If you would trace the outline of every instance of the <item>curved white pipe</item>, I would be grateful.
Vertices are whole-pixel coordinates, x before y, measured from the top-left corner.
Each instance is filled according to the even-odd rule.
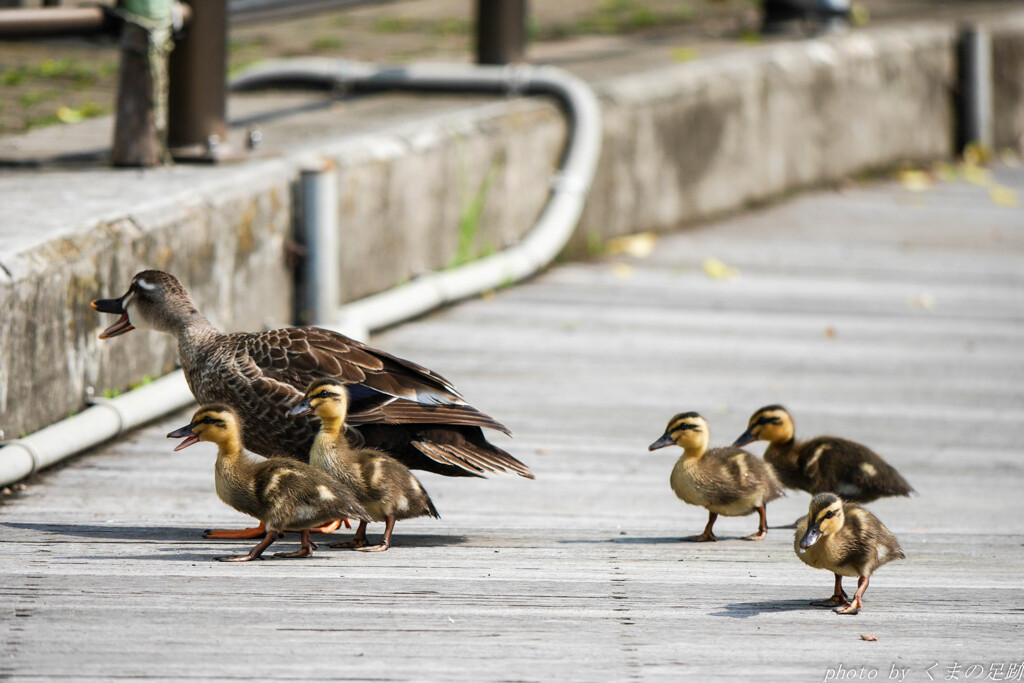
[[[439,306],[526,278],[550,263],[564,247],[574,231],[596,171],[602,141],[600,105],[588,85],[571,75],[553,67],[500,67],[465,65],[417,65],[395,68],[324,59],[298,59],[264,64],[244,73],[231,83],[234,90],[280,83],[303,83],[348,87],[354,90],[420,90],[425,91],[545,94],[559,98],[570,120],[570,133],[560,172],[554,177],[550,198],[535,226],[520,243],[494,255],[451,270],[425,275],[408,284],[341,306],[338,323],[329,326],[357,337],[421,314]],[[194,400],[180,370],[114,399],[97,402],[83,412],[0,447],[0,485],[6,485],[143,424],[189,405]]]

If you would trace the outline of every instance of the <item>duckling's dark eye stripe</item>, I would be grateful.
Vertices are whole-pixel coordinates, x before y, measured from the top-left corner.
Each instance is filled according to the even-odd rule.
[[[683,422],[678,424],[673,427],[672,431],[685,431],[694,430],[698,431],[701,429],[700,425],[689,423]]]
[[[755,425],[759,426],[768,424],[781,425],[783,421],[779,418],[775,417],[761,417],[756,421]]]

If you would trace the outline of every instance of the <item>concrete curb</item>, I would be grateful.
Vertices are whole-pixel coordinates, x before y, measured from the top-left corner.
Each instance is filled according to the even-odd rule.
[[[172,339],[142,334],[105,345],[96,341],[103,322],[87,306],[94,296],[120,294],[133,273],[146,266],[167,269],[183,278],[212,319],[229,330],[286,324],[293,318],[293,278],[285,258],[294,219],[293,189],[300,169],[312,159],[334,161],[339,166],[342,294],[349,301],[450,264],[458,254],[465,207],[489,180],[469,256],[518,242],[540,212],[565,134],[560,114],[548,103],[518,99],[461,107],[369,133],[322,140],[282,159],[219,167],[178,167],[143,173],[106,170],[7,174],[0,179],[0,194],[11,199],[6,226],[0,222],[0,359],[0,426],[10,438],[51,423],[84,406],[87,387],[116,388],[169,372],[176,365]],[[629,232],[670,229],[802,188],[903,161],[948,158],[953,152],[956,29],[949,24],[872,30],[798,43],[782,43],[598,82],[604,113],[604,153],[591,195],[568,254],[582,255],[592,243]],[[1003,54],[1017,55],[1024,42],[1024,20],[1004,23],[994,43]],[[1010,120],[1002,139],[1017,134],[1021,93],[1015,90],[1000,101],[996,114]],[[49,206],[39,207],[37,185],[44,182],[60,187]],[[1011,76],[1024,66],[1022,59],[996,68]]]

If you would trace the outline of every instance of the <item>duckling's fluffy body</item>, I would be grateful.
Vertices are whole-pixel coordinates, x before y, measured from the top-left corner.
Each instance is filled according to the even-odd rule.
[[[835,591],[831,599],[811,604],[840,606],[839,613],[854,614],[862,607],[861,598],[874,571],[888,562],[906,557],[896,538],[880,520],[867,510],[855,503],[844,501],[833,493],[821,493],[811,500],[808,516],[799,520],[794,539],[794,549],[798,557],[809,566],[830,571],[835,575]],[[840,586],[843,576],[859,578],[858,589],[851,603]]]
[[[386,550],[390,545],[391,532],[396,521],[423,516],[440,517],[426,490],[405,465],[384,453],[372,449],[352,447],[345,435],[344,423],[347,415],[348,397],[346,388],[328,379],[312,383],[306,392],[305,399],[288,413],[293,417],[313,412],[321,419],[321,426],[310,453],[310,464],[335,478],[351,489],[372,520],[387,523],[382,543],[366,550]],[[353,542],[339,545],[361,548],[365,545],[366,524],[361,522]]]
[[[286,531],[302,531],[302,550],[285,556],[307,556],[313,553],[307,530],[343,518],[368,519],[367,511],[360,505],[352,491],[340,482],[310,465],[287,458],[250,459],[243,451],[238,418],[232,409],[223,405],[208,405],[197,411],[188,425],[168,434],[173,438],[187,437],[177,450],[201,441],[217,443],[218,451],[215,467],[215,487],[218,497],[226,504],[243,513],[259,519],[266,527],[267,537],[246,556],[217,559],[235,561],[257,559],[279,533]]]
[[[717,516],[744,516],[757,511],[760,515],[760,523],[758,532],[746,538],[759,541],[766,533],[765,505],[783,495],[782,489],[773,471],[759,458],[738,448],[732,447],[708,449],[709,431],[706,421],[698,413],[679,413],[670,420],[663,436],[649,447],[651,451],[674,443],[682,447],[684,452],[675,465],[670,476],[670,486],[677,496],[686,503],[703,507],[709,511],[709,521],[704,533],[692,540],[708,541],[716,539],[711,530]]]
[[[779,479],[786,487],[803,490],[813,494],[831,491],[849,501],[865,503],[887,496],[908,496],[913,490],[900,473],[867,446],[834,436],[821,436],[805,441],[796,441],[792,417],[782,406],[774,405],[761,408],[750,419],[747,431],[739,437],[734,445],[741,446],[756,440],[766,440],[770,443],[763,457],[775,470]]]
[[[703,507],[716,514],[724,516],[743,516],[751,514],[760,506],[778,498],[783,494],[774,474],[761,459],[739,448],[724,447],[707,450],[702,456],[682,455],[673,468],[670,478],[671,488],[681,500],[689,504]]]

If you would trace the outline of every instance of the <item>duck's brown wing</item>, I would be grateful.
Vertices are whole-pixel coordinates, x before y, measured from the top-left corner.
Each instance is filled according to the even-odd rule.
[[[373,348],[335,332],[314,327],[296,327],[261,332],[228,335],[229,342],[245,353],[267,378],[287,383],[302,392],[313,379],[330,378],[347,385],[362,385],[382,394],[424,404],[463,404],[463,399],[453,385],[443,377],[419,365]]]
[[[513,456],[487,441],[479,427],[466,425],[408,424],[387,425],[378,423],[362,425],[354,430],[365,445],[385,452],[412,469],[428,471],[447,476],[483,476],[488,473],[499,472],[514,473],[527,478],[534,478],[528,467]]]
[[[355,426],[374,423],[397,424],[420,423],[485,427],[499,431],[511,436],[509,428],[492,417],[467,404],[457,405],[430,405],[414,403],[387,397],[387,400],[375,402],[369,399],[354,404],[346,423]]]

